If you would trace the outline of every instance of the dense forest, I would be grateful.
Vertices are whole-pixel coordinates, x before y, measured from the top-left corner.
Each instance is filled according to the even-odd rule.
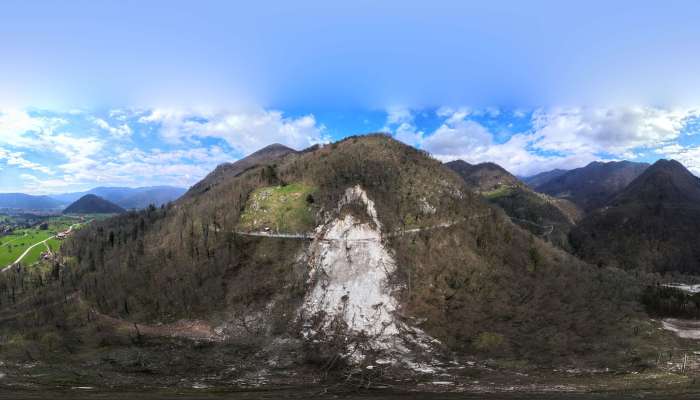
[[[95,324],[95,315],[151,325],[172,323],[183,319],[204,321],[223,330],[230,344],[262,349],[284,336],[298,341],[298,351],[312,356],[318,349],[305,349],[299,331],[297,312],[308,286],[308,241],[247,236],[239,232],[239,221],[255,189],[297,184],[316,189],[306,203],[314,212],[315,226],[337,217],[339,202],[346,188],[359,184],[373,201],[384,233],[448,224],[442,229],[386,238],[399,266],[391,281],[400,302],[401,317],[438,339],[446,352],[524,359],[541,364],[630,362],[639,359],[632,347],[639,339],[636,322],[644,315],[639,299],[644,285],[624,271],[588,265],[517,226],[480,196],[472,193],[458,176],[424,153],[381,134],[350,138],[305,152],[286,153],[229,176],[217,175],[216,183],[167,205],[128,213],[89,225],[63,244],[61,261],[32,272],[22,268],[0,276],[0,302],[4,336],[26,332],[21,343],[50,343],[60,349],[122,344],[114,332]]]

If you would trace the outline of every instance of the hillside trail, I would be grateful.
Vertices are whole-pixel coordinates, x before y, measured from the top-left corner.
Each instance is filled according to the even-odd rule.
[[[383,235],[385,237],[397,237],[439,229],[449,228],[460,223],[487,217],[492,214],[487,213],[485,214],[480,214],[468,217],[458,221],[446,222],[426,227],[401,230],[397,230]],[[257,237],[280,238],[311,240],[318,238],[316,233],[286,233],[276,232],[254,231],[234,231],[235,234],[244,236]],[[343,241],[373,241],[377,238],[356,238],[354,239],[343,239]],[[337,239],[318,239],[324,241],[339,240]]]

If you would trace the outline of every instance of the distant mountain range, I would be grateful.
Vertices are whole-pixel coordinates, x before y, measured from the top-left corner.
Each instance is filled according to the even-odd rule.
[[[536,191],[560,198],[568,199],[585,211],[589,212],[604,205],[619,193],[648,168],[650,164],[625,161],[616,162],[593,162],[584,167],[571,170],[563,173],[551,171],[545,175],[541,174],[534,177],[534,183],[541,182],[540,184],[532,185],[533,179],[530,179],[530,184]]]
[[[58,209],[62,206],[62,202],[54,198],[47,196],[38,196],[21,193],[0,193],[0,208],[35,210],[47,210]]]
[[[118,214],[126,212],[125,209],[113,203],[93,194],[87,194],[77,200],[66,208],[63,212],[65,214]]]
[[[0,194],[0,208],[6,208],[24,210],[38,210],[42,211],[53,210],[59,210],[88,194],[96,195],[125,209],[142,209],[151,204],[158,206],[177,199],[185,193],[187,189],[169,186],[155,186],[134,188],[122,187],[98,187],[87,191],[59,194],[47,196],[37,196],[20,193],[10,193]]]
[[[568,170],[560,169],[555,169],[548,171],[539,173],[535,175],[522,178],[522,181],[530,187],[535,188],[544,184],[568,172]]]

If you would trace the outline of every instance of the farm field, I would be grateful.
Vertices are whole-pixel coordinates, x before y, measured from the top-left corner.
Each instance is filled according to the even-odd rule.
[[[0,237],[0,268],[3,268],[11,264],[29,248],[35,244],[47,240],[45,245],[36,246],[23,258],[22,263],[26,265],[32,264],[39,260],[41,253],[47,251],[47,245],[55,252],[60,246],[60,241],[56,239],[49,239],[58,233],[67,230],[70,226],[79,222],[78,218],[66,216],[48,217],[48,229],[43,230],[38,227],[19,229],[8,235]]]

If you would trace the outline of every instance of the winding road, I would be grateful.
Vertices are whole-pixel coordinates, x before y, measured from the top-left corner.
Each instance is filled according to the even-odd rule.
[[[401,230],[397,230],[393,232],[385,234],[384,237],[395,237],[443,228],[447,228],[462,222],[487,217],[491,214],[484,214],[482,215],[475,215],[458,221],[448,222],[426,227]],[[246,236],[258,237],[281,238],[312,240],[316,238],[318,234],[306,233],[283,233],[259,231],[235,231],[235,234]],[[377,239],[371,238],[361,238],[357,239],[345,240],[346,241],[372,241]],[[321,239],[321,241],[336,240],[334,239]]]
[[[56,237],[56,234],[47,238],[42,241],[36,243],[29,247],[12,263],[1,270],[0,272],[3,273],[9,270],[20,262],[34,247],[41,245],[45,245],[49,248],[46,242]],[[72,224],[65,233],[70,233],[75,226],[80,224]]]

